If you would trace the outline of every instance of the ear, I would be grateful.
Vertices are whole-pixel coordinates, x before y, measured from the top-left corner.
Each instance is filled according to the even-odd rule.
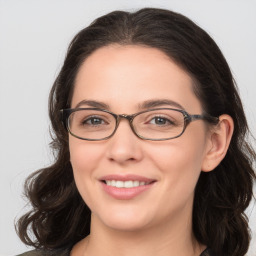
[[[217,127],[210,128],[209,135],[209,140],[208,138],[206,149],[205,156],[202,163],[201,170],[205,172],[209,172],[216,168],[223,159],[225,156],[229,146],[232,136],[234,128],[234,123],[232,118],[228,115],[224,114],[219,117],[219,123],[215,126]]]

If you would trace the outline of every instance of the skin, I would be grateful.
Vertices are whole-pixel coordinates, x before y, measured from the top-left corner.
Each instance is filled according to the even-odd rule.
[[[201,171],[212,171],[224,157],[233,131],[232,119],[226,115],[222,115],[218,126],[211,130],[203,120],[195,121],[189,124],[184,134],[180,137],[172,140],[162,141],[150,141],[142,140],[135,136],[130,128],[127,120],[122,120],[114,136],[107,140],[94,142],[81,140],[70,135],[69,139],[70,151],[70,160],[73,168],[76,185],[83,199],[92,211],[91,228],[91,235],[73,247],[71,256],[90,255],[135,255],[146,256],[176,255],[185,256],[198,255],[205,249],[204,245],[199,244],[193,236],[192,227],[192,211],[195,187]],[[145,101],[166,99],[171,100],[179,104],[190,114],[202,114],[201,103],[192,91],[193,81],[189,75],[162,52],[157,49],[139,46],[126,46],[112,45],[99,49],[87,58],[77,74],[71,108],[76,107],[82,100],[93,100],[107,104],[110,111],[119,114],[131,114],[141,111],[140,105]],[[134,174],[157,180],[149,190],[129,200],[117,200],[105,193],[99,180],[103,176],[112,174]],[[164,104],[157,107],[178,107]],[[79,107],[92,107],[84,104]]]

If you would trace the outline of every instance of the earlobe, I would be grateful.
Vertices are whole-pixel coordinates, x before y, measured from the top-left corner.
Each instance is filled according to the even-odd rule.
[[[234,129],[234,125],[233,120],[229,115],[224,114],[219,117],[219,122],[216,126],[212,128],[209,135],[209,139],[207,147],[206,152],[202,165],[201,170],[205,172],[209,172],[216,168],[223,159],[224,158],[229,147],[233,132]]]

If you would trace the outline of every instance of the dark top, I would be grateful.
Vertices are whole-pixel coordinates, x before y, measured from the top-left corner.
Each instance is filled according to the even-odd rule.
[[[70,250],[64,249],[66,250],[56,250],[49,252],[48,250],[48,252],[41,250],[36,250],[30,251],[16,256],[69,256],[70,254]],[[215,256],[212,251],[208,248],[209,249],[204,250],[199,256]]]

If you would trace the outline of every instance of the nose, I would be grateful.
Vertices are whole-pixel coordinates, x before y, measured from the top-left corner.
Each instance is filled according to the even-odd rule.
[[[137,162],[141,160],[143,156],[142,147],[142,140],[137,137],[133,132],[129,124],[129,122],[126,118],[122,118],[119,123],[118,127],[115,133],[108,141],[107,156],[109,160],[123,165],[128,163],[131,162]]]

